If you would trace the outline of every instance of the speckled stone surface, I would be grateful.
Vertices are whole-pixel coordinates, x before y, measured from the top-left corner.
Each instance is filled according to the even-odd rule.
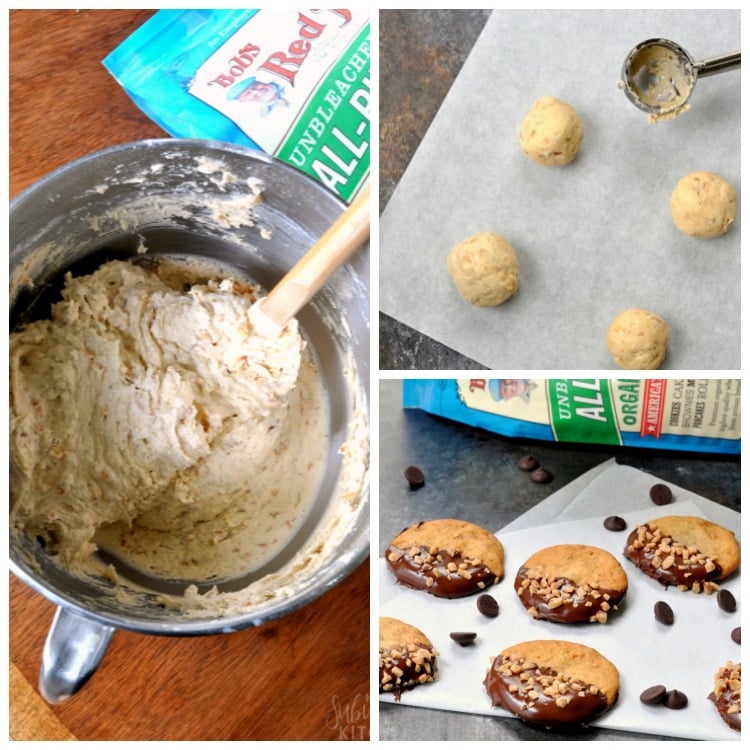
[[[490,14],[491,10],[381,10],[379,14],[380,35],[379,50],[380,101],[379,207],[381,214]],[[381,369],[485,369],[485,367],[382,313],[379,317],[379,357]]]
[[[381,380],[379,391],[380,412],[379,429],[379,539],[381,548],[405,527],[427,518],[458,516],[497,530],[588,470],[613,457],[619,462],[646,471],[740,512],[740,459],[658,451],[616,450],[571,447],[564,444],[532,443],[508,439],[401,406],[401,380]],[[379,708],[380,740],[540,740],[571,739],[561,735],[549,734],[511,719],[464,714],[380,703]],[[531,453],[555,476],[550,484],[536,485],[517,466],[518,458]],[[595,729],[580,736],[586,740],[658,740],[667,738]],[[410,465],[418,466],[425,474],[425,485],[412,491],[403,472]]]

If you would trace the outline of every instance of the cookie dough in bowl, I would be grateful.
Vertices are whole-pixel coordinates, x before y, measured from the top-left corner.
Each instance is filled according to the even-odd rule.
[[[466,238],[452,248],[447,257],[447,266],[456,288],[462,297],[469,302],[480,307],[498,306],[511,298],[516,291],[519,283],[520,270],[515,250],[507,240],[495,232],[485,231]]]
[[[543,96],[536,100],[524,119],[520,131],[520,145],[524,154],[533,161],[544,166],[556,167],[565,166],[574,160],[579,150],[584,134],[583,124],[575,109],[566,102],[551,96]]]
[[[642,369],[647,370],[658,369],[664,361],[671,334],[668,324],[659,315],[643,309],[629,308],[618,314],[609,326],[606,336],[607,348],[617,364],[624,369]]]
[[[735,221],[737,212],[737,198],[735,189],[731,184],[715,173],[704,171],[698,171],[687,175],[679,181],[672,192],[670,205],[674,224],[679,230],[692,237],[704,239],[718,237],[729,231]]]
[[[366,245],[336,273],[277,339],[258,337],[247,315],[254,299],[272,287],[341,214],[344,205],[299,172],[257,151],[200,140],[163,139],[122,145],[94,153],[47,176],[10,204],[11,354],[11,467],[10,554],[12,571],[75,620],[65,637],[96,627],[170,635],[221,633],[259,625],[316,599],[360,564],[369,551],[368,434],[369,301]],[[49,663],[76,652],[77,644],[67,643]],[[98,663],[84,665],[91,675]]]
[[[260,292],[251,285],[232,278],[190,283],[190,266],[163,262],[150,268],[115,259],[88,275],[67,278],[62,300],[54,306],[51,320],[37,320],[10,335],[12,527],[36,539],[59,563],[74,571],[97,572],[102,561],[95,551],[105,550],[150,575],[170,580],[221,581],[260,567],[274,556],[307,515],[322,476],[327,450],[327,407],[322,379],[295,320],[275,339],[256,334],[247,313]]]

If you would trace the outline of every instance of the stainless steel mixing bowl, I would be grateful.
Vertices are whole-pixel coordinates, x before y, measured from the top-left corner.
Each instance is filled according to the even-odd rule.
[[[47,317],[65,270],[89,271],[108,258],[136,256],[146,247],[148,255],[193,254],[226,264],[270,289],[343,210],[343,204],[322,186],[291,167],[264,154],[229,144],[197,140],[157,139],[119,145],[82,158],[48,175],[16,198],[10,205],[11,326],[36,317]],[[116,585],[77,577],[58,566],[34,540],[10,534],[10,567],[17,576],[59,606],[42,655],[40,690],[49,702],[61,702],[75,693],[95,671],[116,628],[162,635],[192,635],[230,632],[275,619],[322,595],[351,572],[369,553],[369,501],[366,480],[353,511],[348,507],[349,526],[320,563],[301,573],[291,592],[227,617],[186,615],[159,605],[159,592],[174,594],[184,589],[184,582],[138,581],[155,593],[118,599]],[[261,571],[221,584],[219,589],[239,590],[264,574],[280,568],[304,550],[337,512],[333,498],[342,479],[340,446],[352,436],[352,415],[357,408],[366,411],[369,398],[369,247],[363,247],[350,263],[340,268],[297,318],[317,355],[330,401],[331,439],[326,475],[309,518],[279,556]],[[264,186],[262,203],[249,209],[258,179]]]

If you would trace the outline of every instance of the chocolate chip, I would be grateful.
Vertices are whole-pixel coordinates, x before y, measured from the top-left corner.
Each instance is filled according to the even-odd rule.
[[[540,467],[531,472],[530,476],[532,481],[536,483],[548,483],[552,481],[553,475],[549,471],[545,469]]]
[[[737,626],[731,632],[731,638],[736,644],[741,644],[741,627]]]
[[[493,618],[498,616],[499,612],[499,606],[496,600],[490,594],[481,594],[477,600],[477,605],[479,612],[487,617]]]
[[[659,705],[663,703],[666,697],[667,692],[664,685],[655,685],[648,688],[640,694],[640,701],[647,705]]]
[[[681,709],[687,706],[688,702],[687,696],[679,690],[674,689],[667,692],[664,704],[667,708],[674,709]]]
[[[405,471],[405,476],[411,488],[416,489],[422,487],[426,481],[422,470],[415,466],[408,466]]]
[[[654,606],[654,615],[656,620],[661,623],[667,625],[672,625],[674,622],[674,614],[672,609],[669,604],[663,601],[657,601]]]
[[[477,634],[474,632],[451,632],[449,637],[463,647],[467,646],[474,642]]]
[[[608,530],[617,532],[622,531],[627,528],[627,524],[625,520],[618,516],[615,515],[606,517],[603,523],[604,527]]]
[[[539,463],[535,457],[531,455],[524,455],[517,463],[517,465],[520,470],[529,472],[533,471],[539,467]]]
[[[655,484],[650,489],[649,494],[653,503],[660,506],[669,504],[672,500],[672,493],[669,487],[663,484]]]
[[[723,611],[731,613],[735,612],[737,607],[734,595],[728,589],[721,589],[717,595],[717,601],[718,605]]]

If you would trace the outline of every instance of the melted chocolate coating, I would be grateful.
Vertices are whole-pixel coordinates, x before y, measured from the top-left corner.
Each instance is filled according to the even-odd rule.
[[[523,566],[518,572],[514,583],[516,592],[520,591],[519,598],[527,610],[534,607],[539,614],[534,618],[553,622],[568,623],[587,621],[597,612],[601,610],[601,605],[606,601],[613,609],[624,597],[627,591],[622,591],[606,589],[598,589],[599,597],[589,594],[582,597],[573,595],[572,599],[556,607],[551,607],[545,597],[540,593],[532,593],[529,587],[521,587],[522,582],[526,579],[527,568]],[[564,578],[554,579],[578,588],[578,584],[574,581]],[[610,596],[607,600],[604,595]]]
[[[730,679],[730,670],[726,667],[723,672],[716,678],[720,677],[727,681],[720,687],[715,687],[707,697],[713,702],[717,709],[720,716],[725,723],[733,729],[737,731],[741,731],[741,710],[736,712],[729,713],[730,707],[734,706],[741,707],[738,693],[733,691],[728,683]],[[715,691],[720,688],[719,694]]]
[[[635,564],[638,568],[648,575],[666,586],[670,585],[692,587],[694,582],[712,581],[721,578],[722,574],[721,566],[715,561],[715,569],[708,572],[702,563],[679,562],[667,568],[652,565],[655,554],[655,550],[644,547],[636,548],[632,546],[638,535],[637,527],[629,535],[624,552],[625,557]]]
[[[557,704],[554,697],[544,695],[540,690],[536,700],[530,701],[523,696],[520,690],[511,692],[511,684],[520,688],[522,681],[519,676],[505,676],[499,673],[497,669],[502,662],[502,656],[498,655],[484,680],[484,684],[494,706],[500,707],[527,722],[540,725],[547,729],[561,730],[572,726],[583,727],[608,709],[607,698],[602,694],[592,694],[587,692],[583,697],[576,695],[563,707]],[[557,673],[550,669],[541,669],[542,674],[553,676]]]
[[[379,692],[392,692],[398,700],[402,691],[413,688],[420,684],[434,680],[437,670],[436,660],[434,656],[420,663],[414,659],[412,655],[405,653],[399,656],[389,655],[380,659],[379,675],[380,681]],[[427,652],[432,652],[431,646],[424,644],[415,644],[416,648],[423,649]]]
[[[432,555],[427,547],[420,547],[417,555],[412,555],[410,550],[403,550],[390,546],[386,552],[385,561],[399,582],[413,589],[424,590],[436,596],[444,598],[458,598],[472,594],[497,582],[497,576],[480,561],[468,561],[461,556],[460,552],[440,550]],[[452,564],[457,570],[447,569]],[[390,558],[398,555],[397,559]]]
[[[708,697],[715,705],[721,717],[728,726],[737,731],[741,731],[741,712],[733,713],[728,713],[729,707],[735,702],[731,700],[731,691],[727,690],[717,697],[714,692],[710,693]]]

